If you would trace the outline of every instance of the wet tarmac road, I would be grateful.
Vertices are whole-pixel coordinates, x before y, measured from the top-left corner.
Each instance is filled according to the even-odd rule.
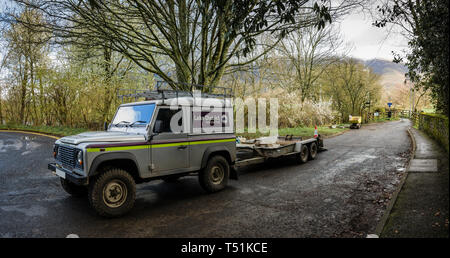
[[[396,188],[404,171],[411,143],[406,131],[410,121],[404,120],[368,125],[325,140],[325,147],[329,150],[318,154],[316,160],[298,166],[289,158],[243,169],[238,181],[231,180],[227,190],[212,194],[206,194],[199,185],[196,177],[186,177],[174,183],[158,181],[138,185],[135,207],[125,217],[113,219],[100,218],[90,207],[87,199],[72,198],[60,186],[58,178],[47,169],[47,163],[52,161],[51,152],[54,140],[46,137],[12,132],[0,132],[0,237],[65,237],[69,234],[76,234],[82,237],[363,237],[373,232],[387,205],[390,195]]]

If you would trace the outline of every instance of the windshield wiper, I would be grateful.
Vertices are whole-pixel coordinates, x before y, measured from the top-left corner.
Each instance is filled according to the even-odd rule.
[[[128,125],[130,127],[131,127],[136,123],[145,123],[143,124],[148,123],[146,121],[138,120],[139,121],[135,121]]]
[[[121,121],[113,125],[117,127],[119,124],[124,123],[128,123],[128,124],[131,122],[127,121]]]

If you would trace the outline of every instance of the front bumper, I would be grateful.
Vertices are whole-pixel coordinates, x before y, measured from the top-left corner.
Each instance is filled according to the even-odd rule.
[[[80,185],[87,185],[88,183],[88,178],[86,177],[81,176],[77,175],[71,171],[67,169],[64,168],[56,163],[49,163],[48,165],[48,169],[52,171],[55,175],[56,173],[56,169],[65,173],[65,179],[75,184]]]

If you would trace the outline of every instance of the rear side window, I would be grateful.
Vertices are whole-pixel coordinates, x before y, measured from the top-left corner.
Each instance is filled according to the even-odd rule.
[[[182,110],[180,109],[172,110],[174,109],[164,108],[160,108],[157,115],[156,120],[157,121],[162,121],[162,131],[160,132],[167,133],[178,133],[182,132],[183,125]],[[153,130],[154,130],[155,133],[155,127]]]

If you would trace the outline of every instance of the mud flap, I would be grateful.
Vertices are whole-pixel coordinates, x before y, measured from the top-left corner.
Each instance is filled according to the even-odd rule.
[[[323,139],[319,133],[318,140],[318,152],[327,151],[327,150],[328,149],[324,148]]]
[[[323,148],[324,147],[323,140],[322,136],[319,134],[318,137],[318,146],[319,148]]]
[[[238,180],[238,173],[237,169],[235,165],[231,166],[230,167],[230,173],[229,178],[234,180]]]

